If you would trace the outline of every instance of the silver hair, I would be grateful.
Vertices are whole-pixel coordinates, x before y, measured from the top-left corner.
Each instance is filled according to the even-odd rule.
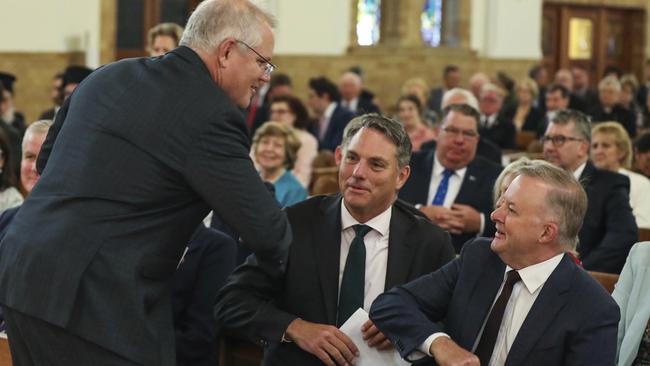
[[[234,38],[247,44],[252,47],[259,46],[262,41],[261,28],[266,24],[273,28],[275,24],[274,16],[247,0],[205,0],[199,4],[189,19],[179,44],[197,50],[208,52],[216,50],[222,42],[228,38]]]
[[[27,128],[24,134],[21,145],[24,151],[24,145],[27,140],[31,135],[42,134],[47,134],[49,130],[53,123],[53,120],[39,120],[30,124]]]
[[[475,96],[469,91],[465,89],[461,88],[453,88],[453,89],[446,91],[443,96],[442,103],[442,108],[446,107],[450,104],[458,104],[459,102],[450,103],[449,101],[452,97],[459,96],[464,97],[464,103],[468,105],[478,111],[479,107],[478,102]]]

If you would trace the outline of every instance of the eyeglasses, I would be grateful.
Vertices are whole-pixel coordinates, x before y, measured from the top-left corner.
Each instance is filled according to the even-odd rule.
[[[476,138],[478,137],[478,133],[474,131],[470,130],[461,130],[454,127],[449,126],[442,129],[445,133],[453,137],[458,137],[456,136],[462,135],[463,138],[467,140],[471,140]]]
[[[270,60],[262,55],[246,43],[240,40],[235,41],[243,45],[251,51],[255,53],[261,60],[258,60],[258,65],[259,63],[261,67],[263,67],[265,77],[266,76],[270,76],[273,71],[278,68],[277,66],[270,62]]]
[[[571,137],[560,135],[550,136],[552,135],[546,135],[541,138],[541,143],[544,144],[549,141],[556,147],[560,147],[564,145],[567,141],[583,141],[585,140],[581,138]]]

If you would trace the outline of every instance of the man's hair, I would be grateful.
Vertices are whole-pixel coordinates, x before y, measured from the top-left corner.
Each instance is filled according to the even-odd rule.
[[[618,159],[621,166],[627,169],[631,169],[632,155],[632,146],[630,138],[627,132],[620,123],[613,121],[611,122],[605,122],[596,124],[592,130],[592,136],[598,133],[608,135],[614,139],[614,143],[619,151],[625,153],[622,157]]]
[[[470,105],[465,103],[460,104],[452,104],[444,108],[442,112],[443,116],[442,120],[443,124],[447,117],[451,112],[456,112],[461,114],[467,116],[474,118],[476,125],[477,130],[479,129],[480,117],[480,113]]]
[[[475,96],[468,90],[461,88],[453,88],[453,89],[446,91],[443,96],[442,101],[442,105],[445,106],[449,103],[446,102],[453,97],[457,95],[463,96],[465,100],[464,103],[468,105],[478,111],[479,107],[478,102]]]
[[[13,156],[12,154],[17,152],[12,151],[8,137],[4,132],[0,130],[0,150],[2,153],[0,157],[4,162],[3,169],[0,169],[0,190],[4,190],[10,187],[17,187],[17,177],[14,171]],[[2,89],[0,82],[0,94]]]
[[[291,87],[292,85],[292,81],[290,77],[286,74],[282,73],[274,73],[271,77],[269,84],[269,90],[279,86],[287,86]]]
[[[398,163],[398,168],[400,169],[409,164],[412,149],[412,145],[409,137],[402,123],[390,118],[372,113],[374,114],[366,114],[356,117],[349,122],[344,131],[341,145],[341,149],[345,150],[354,136],[363,128],[368,128],[373,129],[381,133],[394,143],[396,147],[396,159]]]
[[[543,70],[543,66],[541,65],[536,65],[532,67],[531,67],[528,73],[528,76],[532,79],[536,79],[541,71]]]
[[[167,22],[169,23],[162,23],[158,24],[152,28],[148,32],[148,48],[152,48],[156,37],[161,36],[167,36],[171,37],[174,41],[177,46],[181,39],[183,32],[183,27],[175,23]]]
[[[574,123],[574,131],[576,132],[583,138],[589,142],[591,142],[591,122],[590,117],[583,113],[579,111],[570,109],[565,109],[557,112],[551,122],[558,125],[566,125],[572,122]]]
[[[570,91],[564,86],[559,84],[553,84],[548,87],[548,88],[546,92],[547,95],[551,93],[553,93],[559,91],[563,99],[568,99],[570,95]]]
[[[598,90],[601,90],[607,88],[611,88],[615,90],[616,92],[620,92],[621,90],[621,84],[618,78],[615,76],[610,75],[604,78],[599,82],[598,86]]]
[[[339,102],[341,98],[338,88],[334,83],[322,75],[321,77],[311,78],[308,83],[309,88],[313,89],[316,94],[321,97],[326,93],[329,97],[330,101],[335,102]]]
[[[30,124],[26,129],[23,137],[21,146],[24,148],[25,143],[29,137],[29,136],[34,135],[43,134],[47,134],[49,130],[53,123],[53,120],[39,120]]]
[[[446,65],[443,70],[443,76],[447,76],[448,74],[453,72],[457,72],[460,70],[458,66],[453,64],[448,64],[450,65]]]
[[[491,92],[495,93],[495,94],[502,102],[505,97],[505,93],[506,94],[504,90],[495,84],[489,82],[484,84],[483,84],[480,90],[480,92],[479,97],[482,98],[486,93]]]
[[[300,99],[294,96],[290,95],[280,95],[272,98],[271,102],[271,106],[276,103],[286,103],[290,110],[296,117],[293,127],[297,129],[306,130],[311,126],[311,121],[309,118],[309,114],[305,106]]]
[[[574,250],[578,241],[578,236],[587,208],[587,196],[585,191],[581,184],[575,179],[571,173],[542,160],[534,160],[531,164],[520,167],[516,171],[517,176],[524,176],[540,180],[549,186],[546,198],[547,209],[549,213],[553,215],[557,222],[559,229],[558,236],[558,240],[563,244],[566,251]]]
[[[637,152],[641,153],[645,153],[649,151],[650,151],[650,132],[647,132],[643,134],[639,136],[638,136],[634,144],[634,147]]]
[[[262,138],[270,136],[280,137],[284,139],[285,151],[285,158],[284,165],[287,170],[292,170],[297,158],[297,152],[301,146],[301,142],[292,128],[284,123],[270,121],[265,123],[257,129],[253,138],[253,151],[256,155],[259,143]]]
[[[186,28],[180,41],[180,45],[207,52],[216,50],[222,42],[228,38],[233,38],[246,43],[252,47],[260,46],[262,39],[261,29],[263,25],[268,24],[271,28],[276,24],[272,15],[247,0],[205,0],[199,4],[190,17],[187,23]]]

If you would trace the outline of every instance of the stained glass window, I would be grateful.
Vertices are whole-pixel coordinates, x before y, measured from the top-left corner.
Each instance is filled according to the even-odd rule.
[[[356,28],[358,44],[362,46],[368,46],[378,44],[380,33],[380,10],[381,0],[358,0],[357,7],[357,23]]]
[[[421,16],[421,32],[423,41],[427,44],[434,47],[440,46],[441,42],[442,16],[442,4],[443,0],[426,0],[423,9]]]

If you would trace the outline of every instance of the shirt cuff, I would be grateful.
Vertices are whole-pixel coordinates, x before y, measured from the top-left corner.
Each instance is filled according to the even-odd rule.
[[[433,356],[430,352],[430,347],[434,340],[442,336],[449,338],[450,338],[449,335],[443,332],[438,332],[431,335],[420,345],[419,350],[420,351],[430,357],[434,357]]]

